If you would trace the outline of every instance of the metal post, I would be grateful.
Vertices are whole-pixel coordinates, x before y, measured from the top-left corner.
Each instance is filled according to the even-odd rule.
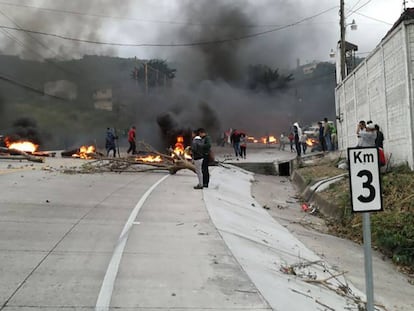
[[[340,0],[340,59],[341,77],[341,81],[345,80],[346,74],[346,50],[345,43],[346,45],[345,38],[345,21],[344,4],[344,0]]]
[[[372,267],[371,244],[371,238],[370,217],[370,213],[366,212],[362,214],[363,220],[363,236],[364,250],[365,272],[366,294],[367,303],[366,306],[366,311],[374,311],[374,305],[373,282],[373,271]]]
[[[144,64],[145,78],[145,94],[148,94],[148,67],[147,63]]]

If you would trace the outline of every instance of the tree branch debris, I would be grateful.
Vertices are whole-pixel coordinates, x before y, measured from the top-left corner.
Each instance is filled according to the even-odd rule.
[[[101,156],[95,156],[95,160],[89,161],[80,167],[70,168],[63,171],[65,173],[85,173],[85,174],[109,172],[126,173],[148,172],[149,171],[167,170],[171,175],[182,169],[188,169],[195,172],[195,167],[191,160],[186,159],[183,155],[175,152],[171,149],[166,150],[171,154],[164,154],[159,152],[145,142],[141,142],[139,144],[143,149],[142,153],[121,158],[117,158]]]
[[[303,280],[306,283],[315,285],[319,285],[349,300],[355,304],[356,310],[362,311],[366,310],[366,302],[361,299],[351,288],[343,276],[348,272],[345,271],[333,273],[321,259],[316,261],[301,261],[297,263],[289,265],[285,264],[281,265],[279,270],[285,274],[292,275]],[[305,296],[312,299],[319,304],[328,310],[336,311],[335,309],[323,303],[315,297],[310,294],[310,291],[305,293],[296,289],[289,288],[294,292]],[[376,304],[376,310],[380,310],[387,311],[386,307]],[[323,277],[319,276],[324,273]]]

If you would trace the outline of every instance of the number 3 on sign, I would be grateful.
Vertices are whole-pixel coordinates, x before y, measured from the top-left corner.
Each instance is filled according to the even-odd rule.
[[[379,167],[379,157],[377,148],[348,148],[348,156],[350,175],[350,187],[352,208],[353,212],[363,212],[378,211],[382,210],[382,200]]]

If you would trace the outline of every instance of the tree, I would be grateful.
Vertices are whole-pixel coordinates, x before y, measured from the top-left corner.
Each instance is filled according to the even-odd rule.
[[[287,76],[279,74],[278,69],[272,69],[268,66],[259,64],[260,65],[250,65],[248,68],[248,74],[247,83],[248,88],[257,91],[261,91],[272,92],[278,90],[286,89],[288,87],[288,83],[294,78],[292,74],[287,75]]]

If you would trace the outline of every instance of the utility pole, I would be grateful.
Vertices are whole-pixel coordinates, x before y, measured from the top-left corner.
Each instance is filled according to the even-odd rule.
[[[345,36],[345,21],[344,4],[344,0],[340,0],[340,60],[341,76],[341,80],[342,82],[345,78],[346,74],[346,50],[345,43],[346,45]]]
[[[148,93],[148,67],[147,63],[144,64],[145,84],[145,92],[147,96]]]

